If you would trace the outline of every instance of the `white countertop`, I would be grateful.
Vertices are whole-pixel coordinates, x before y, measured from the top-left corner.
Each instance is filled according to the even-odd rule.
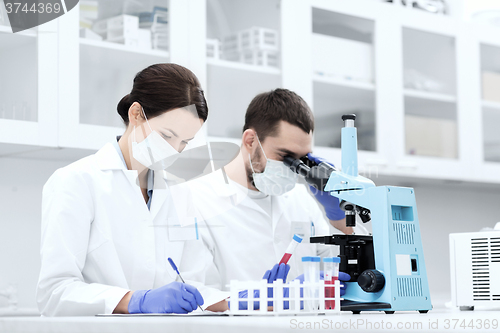
[[[390,315],[380,312],[365,312],[355,316],[350,312],[343,312],[338,315],[297,316],[158,316],[150,317],[146,316],[126,317],[0,317],[0,332],[69,332],[73,333],[82,332],[115,332],[119,333],[134,332],[191,332],[202,333],[215,332],[219,333],[228,332],[274,332],[309,331],[313,330],[322,331],[379,331],[384,332],[388,330],[395,332],[448,332],[453,331],[468,332],[475,331],[500,332],[500,311],[460,311],[456,309],[437,308],[426,314],[420,314],[416,312],[401,312]],[[497,327],[493,328],[495,319]]]

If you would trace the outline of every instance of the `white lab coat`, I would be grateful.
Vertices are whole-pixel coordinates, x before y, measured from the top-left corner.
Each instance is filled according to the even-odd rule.
[[[135,290],[156,288],[177,280],[177,276],[166,260],[170,256],[177,264],[187,270],[187,266],[181,264],[184,247],[189,247],[195,254],[202,245],[201,241],[169,241],[168,224],[176,218],[169,189],[161,172],[155,172],[154,189],[150,210],[148,209],[137,182],[137,170],[127,170],[112,143],[108,143],[94,155],[89,156],[58,170],[52,175],[43,188],[42,209],[41,269],[37,290],[37,303],[42,314],[49,316],[110,314],[128,290]],[[204,308],[226,297],[211,301],[218,293],[203,286],[199,283],[186,281],[198,287],[205,300]],[[201,267],[189,266],[202,271],[206,266]],[[186,270],[186,275],[197,277]]]
[[[203,260],[214,260],[215,269],[205,271],[207,275],[205,282],[222,290],[229,290],[228,285],[232,279],[243,281],[261,279],[266,270],[270,269],[279,262],[292,238],[292,222],[301,222],[309,229],[313,223],[316,236],[329,234],[327,224],[322,212],[303,184],[297,184],[294,189],[280,196],[273,196],[271,200],[272,212],[270,217],[248,194],[248,190],[231,181],[227,185],[221,170],[189,183],[196,208],[206,224],[199,227],[207,252]],[[331,247],[326,245],[301,243],[288,263],[292,267],[287,278],[290,280],[303,273],[301,258],[305,256],[326,256],[330,254]],[[198,260],[199,254],[186,249],[184,263]]]

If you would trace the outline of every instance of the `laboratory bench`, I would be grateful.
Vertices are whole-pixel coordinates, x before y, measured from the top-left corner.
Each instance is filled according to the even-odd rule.
[[[433,310],[426,314],[420,314],[416,312],[397,312],[393,314],[386,314],[382,312],[368,312],[355,315],[350,312],[332,315],[262,316],[235,316],[221,315],[205,316],[183,315],[159,316],[122,316],[100,317],[6,317],[0,318],[0,332],[48,332],[52,333],[61,332],[111,332],[123,333],[130,332],[201,332],[205,333],[214,332],[236,332],[240,333],[253,332],[262,332],[317,331],[359,331],[427,332],[474,331],[500,332],[500,311],[463,311],[441,307]]]

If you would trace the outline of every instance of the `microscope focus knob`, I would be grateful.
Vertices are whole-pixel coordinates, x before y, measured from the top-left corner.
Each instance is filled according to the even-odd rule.
[[[385,284],[385,280],[384,276],[380,271],[373,269],[369,269],[361,273],[358,278],[358,285],[366,292],[378,292],[383,288]]]

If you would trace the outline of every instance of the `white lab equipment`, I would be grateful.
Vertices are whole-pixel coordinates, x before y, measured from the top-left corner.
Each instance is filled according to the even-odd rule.
[[[41,270],[37,288],[37,303],[42,314],[49,316],[110,314],[125,294],[130,290],[157,288],[176,280],[177,275],[167,263],[167,257],[171,257],[182,266],[183,248],[188,247],[200,253],[201,241],[170,241],[168,234],[170,220],[178,220],[172,196],[189,195],[178,192],[172,195],[161,172],[155,172],[154,189],[150,210],[146,205],[137,182],[137,170],[128,170],[114,146],[110,142],[95,154],[84,158],[56,171],[44,186],[42,198]],[[198,288],[205,300],[204,307],[222,300],[225,296],[216,299],[218,291],[206,288],[187,277],[192,276],[186,267],[182,267],[187,282]],[[192,269],[204,269],[204,265],[194,265]]]
[[[316,256],[308,256],[302,257],[302,261],[304,272],[304,297],[306,298],[304,308],[305,306],[306,311],[313,311],[318,310],[320,305],[319,299],[319,295],[320,289],[318,284],[320,280],[320,257]]]
[[[497,224],[494,231],[487,231],[463,233],[452,233],[449,237],[452,305],[458,307],[462,310],[472,310],[476,307],[483,309],[500,308],[500,224]]]

